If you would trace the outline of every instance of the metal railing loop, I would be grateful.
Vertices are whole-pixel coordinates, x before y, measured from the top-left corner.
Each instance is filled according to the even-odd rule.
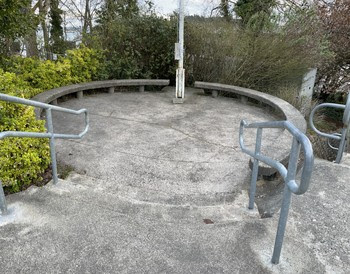
[[[310,183],[313,167],[314,159],[312,145],[308,138],[301,131],[288,121],[278,121],[254,123],[250,124],[243,120],[241,120],[240,127],[239,138],[240,146],[243,152],[254,158],[252,174],[250,186],[249,199],[249,209],[253,209],[254,205],[256,189],[256,185],[258,174],[259,161],[263,162],[268,165],[275,168],[280,174],[283,179],[285,184],[280,216],[275,243],[272,259],[271,262],[278,265],[285,231],[292,193],[299,195],[304,194],[307,190]],[[262,130],[266,128],[281,128],[289,131],[293,137],[292,147],[291,147],[288,166],[287,168],[281,163],[273,159],[261,154]],[[244,128],[252,128],[257,129],[256,141],[255,146],[255,151],[252,151],[247,148],[244,143]],[[297,170],[299,159],[300,149],[302,149],[304,156],[304,161],[301,176],[299,183],[296,181]]]
[[[55,139],[80,139],[88,132],[89,128],[89,119],[87,109],[73,110],[56,106],[35,101],[21,98],[0,93],[0,100],[12,103],[20,104],[45,109],[46,113],[47,132],[34,132],[14,131],[10,131],[0,132],[0,140],[9,137],[15,137],[38,138],[48,138],[50,141],[50,153],[52,166],[53,178],[53,182],[55,185],[58,181],[57,167],[55,147]],[[78,134],[62,134],[54,133],[54,130],[52,118],[52,110],[76,115],[84,114],[85,122],[85,126],[83,131]],[[3,215],[7,215],[7,207],[2,184],[0,179],[0,209]]]
[[[330,148],[338,151],[336,158],[335,163],[340,163],[344,152],[346,149],[348,139],[350,119],[350,95],[348,95],[346,105],[331,103],[324,103],[317,106],[311,111],[309,120],[310,128],[314,131],[320,136],[327,138],[327,142]],[[343,125],[343,129],[342,127],[341,133],[335,133],[331,134],[323,132],[317,129],[314,123],[314,116],[317,111],[323,108],[327,108],[344,109],[343,120],[342,118]],[[337,148],[330,144],[330,139],[339,141],[339,147]]]

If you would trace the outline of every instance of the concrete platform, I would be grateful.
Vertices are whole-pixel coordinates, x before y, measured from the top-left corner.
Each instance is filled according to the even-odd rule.
[[[172,104],[172,93],[133,93],[97,94],[65,102],[62,106],[74,108],[87,107],[91,115],[91,131],[82,141],[58,141],[57,146],[58,159],[76,169],[66,180],[60,180],[58,185],[49,184],[43,188],[32,187],[26,191],[7,197],[11,214],[0,219],[0,264],[2,273],[347,273],[350,268],[350,232],[347,224],[349,220],[347,198],[350,191],[348,181],[350,169],[346,163],[338,165],[317,159],[311,188],[305,195],[293,198],[280,265],[274,265],[270,263],[278,219],[278,213],[271,218],[261,219],[257,211],[247,211],[248,198],[247,186],[250,176],[247,156],[240,152],[238,145],[238,126],[240,120],[261,121],[279,118],[254,105],[242,105],[234,99],[205,96],[201,90],[190,90],[183,105]],[[79,119],[75,120],[68,116],[55,114],[55,132],[79,131]],[[280,132],[270,131],[266,133],[265,148],[273,147]],[[255,132],[246,135],[248,144],[254,145]]]
[[[248,157],[240,151],[238,140],[238,132],[240,120],[257,121],[275,120],[280,118],[254,105],[243,105],[237,100],[220,97],[215,99],[205,95],[201,89],[186,89],[186,96],[184,104],[174,105],[172,101],[174,94],[171,90],[160,93],[132,93],[98,94],[86,97],[81,100],[70,100],[61,106],[76,109],[83,107],[89,110],[91,127],[88,135],[81,141],[57,140],[57,154],[59,161],[73,166],[78,173],[109,181],[108,189],[115,188],[135,199],[168,204],[187,204],[209,205],[233,200],[235,194],[241,191],[243,183],[249,174]],[[60,113],[54,113],[56,132],[78,132],[82,123],[74,117]],[[264,147],[271,147],[281,133],[279,129],[265,131]],[[246,141],[253,149],[255,142],[255,130],[246,135]]]

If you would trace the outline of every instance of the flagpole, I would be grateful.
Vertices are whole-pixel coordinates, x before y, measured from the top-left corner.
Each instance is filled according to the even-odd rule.
[[[178,29],[179,35],[179,40],[176,46],[175,53],[176,51],[176,58],[178,61],[178,68],[176,71],[176,88],[175,97],[180,99],[184,99],[185,87],[185,79],[184,58],[184,0],[179,0],[179,31]]]

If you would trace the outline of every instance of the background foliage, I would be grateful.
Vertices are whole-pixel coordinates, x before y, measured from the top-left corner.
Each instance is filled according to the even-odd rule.
[[[109,79],[136,78],[166,78],[164,79],[174,78],[175,69],[174,52],[174,44],[176,41],[176,21],[173,17],[170,20],[160,17],[153,13],[149,14],[135,14],[135,9],[132,9],[129,13],[122,8],[123,13],[120,16],[112,17],[108,14],[102,13],[98,24],[94,32],[95,36],[95,41],[101,41],[94,44],[96,47],[104,50],[106,59],[106,72]]]
[[[320,99],[335,102],[344,102],[346,95],[350,89],[350,1],[346,0],[337,0],[333,2],[335,3],[320,1],[317,2],[318,14],[321,19],[323,29],[326,34],[330,44],[330,48],[334,54],[333,58],[328,60],[324,65],[319,67],[318,80],[318,91]]]
[[[191,68],[189,72],[192,79],[230,84],[252,88],[262,91],[276,94],[281,86],[290,85],[299,86],[303,75],[310,67],[315,67],[330,55],[331,55],[327,48],[327,42],[324,36],[316,30],[320,24],[314,10],[297,10],[285,13],[283,18],[277,17],[270,17],[266,21],[266,14],[256,14],[250,18],[245,27],[241,27],[226,21],[213,20],[205,22],[188,22],[186,32],[187,65]],[[279,24],[282,19],[285,24]]]
[[[33,180],[37,180],[39,176],[48,166],[50,161],[48,145],[48,141],[43,139],[25,138],[7,138],[0,141],[0,177],[4,186],[9,188],[12,191],[19,191],[24,186],[30,184]],[[44,121],[35,120],[34,109],[16,104],[6,103],[0,100],[0,131],[24,131],[45,132]],[[32,88],[15,74],[0,70],[0,92],[15,96],[28,98],[40,91]]]
[[[30,58],[14,57],[8,60],[6,67],[7,71],[14,73],[32,87],[38,90],[38,92],[70,84],[90,81],[102,78],[105,65],[103,53],[100,51],[82,46],[78,49],[74,50],[68,50],[65,57],[60,58],[56,61],[47,60],[45,61],[34,58]]]
[[[3,55],[8,55],[11,51],[11,47],[15,39],[23,36],[30,30],[34,28],[33,26],[35,21],[35,15],[27,12],[28,6],[30,6],[31,2],[30,0],[0,0],[0,62]]]
[[[68,51],[66,58],[62,58],[56,62],[48,60],[44,61],[33,58],[29,58],[15,57],[7,61],[7,66],[9,71],[5,72],[0,68],[0,92],[19,97],[26,98],[30,98],[45,90],[74,83],[86,82],[97,79],[99,72],[102,67],[102,53],[82,46],[80,49]],[[5,187],[10,191],[16,192],[27,185],[36,180],[40,180],[40,176],[47,168],[50,162],[48,139],[22,138],[7,138],[0,141],[0,177]],[[45,122],[40,120],[36,120],[33,108],[15,104],[0,101],[0,131],[22,131],[45,132]]]

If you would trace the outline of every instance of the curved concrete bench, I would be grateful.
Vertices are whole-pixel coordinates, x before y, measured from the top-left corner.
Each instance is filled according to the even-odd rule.
[[[235,94],[241,96],[243,102],[247,102],[249,97],[250,98],[265,104],[271,107],[275,111],[282,116],[282,119],[289,121],[304,133],[306,132],[307,124],[302,114],[293,106],[287,102],[277,97],[254,90],[231,85],[219,84],[220,83],[197,82],[193,85],[197,88],[201,88],[205,90],[211,90],[214,97],[216,97],[220,91]],[[289,154],[291,147],[291,137],[288,132],[284,131],[282,135],[280,135],[273,148],[269,146],[268,150],[270,153],[273,149],[273,155],[275,159],[286,165],[288,164]],[[259,163],[259,175],[271,176],[277,172],[277,170],[263,163]],[[252,169],[252,158],[249,164]]]
[[[32,100],[38,101],[44,103],[48,103],[57,104],[57,99],[66,95],[77,93],[77,98],[82,99],[84,91],[103,88],[108,88],[108,93],[114,93],[115,87],[137,86],[139,87],[139,91],[143,92],[145,86],[168,86],[171,81],[164,79],[127,79],[123,80],[112,80],[96,81],[65,86],[45,91],[33,97]],[[38,118],[40,117],[42,110],[37,108],[36,113]]]

